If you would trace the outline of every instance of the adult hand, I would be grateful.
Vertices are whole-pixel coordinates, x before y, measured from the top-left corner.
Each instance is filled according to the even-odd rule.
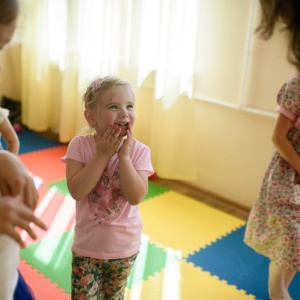
[[[40,220],[34,215],[33,210],[26,206],[22,201],[21,196],[11,197],[13,196],[0,196],[0,234],[5,234],[9,236],[15,240],[22,247],[26,246],[25,245],[21,238],[20,234],[16,230],[16,226],[27,231],[27,232],[31,238],[35,239],[38,238],[30,226],[31,222],[35,224],[42,229],[47,230],[47,226]]]
[[[38,198],[38,194],[36,189],[32,178],[20,160],[16,155],[12,154],[7,151],[0,151],[0,193],[3,196],[15,196],[20,195],[24,204],[28,206],[29,208],[34,209],[36,206]]]

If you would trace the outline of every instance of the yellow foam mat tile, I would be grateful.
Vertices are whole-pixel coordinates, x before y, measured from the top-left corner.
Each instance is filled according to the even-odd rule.
[[[202,271],[200,268],[196,268],[191,264],[184,261],[181,261],[155,275],[126,291],[125,300],[176,300],[214,300],[218,299],[231,300],[253,300],[256,298],[252,295],[248,295],[242,290],[238,290],[235,286],[229,285],[224,281],[220,281],[216,276],[212,276],[207,272]]]
[[[245,221],[219,210],[179,193],[173,191],[169,191],[142,203],[139,207],[143,222],[143,232],[148,235],[151,239],[165,247],[170,247],[177,250],[181,250],[183,256],[190,254],[211,243],[229,233],[233,230],[245,224]]]

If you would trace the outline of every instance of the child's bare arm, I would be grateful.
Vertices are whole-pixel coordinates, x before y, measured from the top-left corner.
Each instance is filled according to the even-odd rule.
[[[66,168],[66,176],[67,184],[69,191],[71,195],[75,200],[79,201],[85,198],[93,189],[96,185],[100,179],[103,172],[107,164],[107,160],[95,157],[85,166],[81,163],[75,160],[67,159]]]
[[[148,171],[137,171],[134,167],[131,160],[130,156],[130,152],[132,147],[133,140],[132,136],[131,127],[127,132],[127,139],[125,140],[123,145],[119,151],[119,167],[121,188],[125,198],[131,205],[138,205],[142,200],[146,194],[148,190]]]
[[[107,129],[103,137],[96,137],[96,153],[94,157],[85,165],[77,161],[70,159],[67,160],[66,173],[67,181],[67,185],[71,195],[75,200],[79,201],[85,198],[93,189],[96,185],[100,179],[102,174],[106,167],[110,158],[115,154],[123,138],[119,136],[120,130],[116,126],[112,126]]]
[[[130,159],[121,159],[120,162],[120,177],[121,189],[123,193],[126,200],[132,205],[138,205],[146,195],[148,190],[148,171],[138,171],[134,168]]]
[[[7,145],[7,150],[12,153],[17,155],[19,153],[19,149],[20,145],[18,137],[14,129],[9,120],[10,119],[5,118],[4,119],[0,124],[0,130],[1,134]]]

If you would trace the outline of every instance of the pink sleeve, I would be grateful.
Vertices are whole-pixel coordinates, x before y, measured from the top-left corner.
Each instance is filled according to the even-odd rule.
[[[300,123],[300,82],[298,76],[294,75],[285,83],[284,83],[279,92],[277,96],[277,103],[278,105],[276,111],[282,114],[292,121],[293,122],[293,126],[299,127]]]
[[[289,111],[285,108],[281,106],[278,105],[276,109],[276,111],[284,115],[288,118],[293,121],[296,121],[294,120],[298,117],[296,115]]]
[[[139,148],[134,151],[132,158],[133,164],[136,170],[141,170],[148,171],[148,175],[150,176],[155,173],[152,165],[151,162],[150,153],[150,149],[148,146],[141,144]]]
[[[71,159],[84,163],[83,160],[80,149],[81,149],[80,142],[80,138],[78,137],[74,137],[70,142],[68,146],[66,155],[61,158],[61,161],[65,163],[68,160],[66,159]]]

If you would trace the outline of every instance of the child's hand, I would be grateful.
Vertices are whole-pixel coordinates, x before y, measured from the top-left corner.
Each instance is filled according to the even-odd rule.
[[[96,139],[97,148],[96,149],[96,155],[107,157],[108,159],[112,157],[117,151],[122,142],[122,136],[120,135],[121,129],[116,125],[111,125],[106,131],[103,136],[97,136]]]
[[[133,142],[132,132],[131,130],[131,126],[130,123],[127,132],[127,137],[128,138],[124,139],[124,142],[120,149],[119,148],[118,155],[119,159],[121,159],[123,157],[129,157]]]

